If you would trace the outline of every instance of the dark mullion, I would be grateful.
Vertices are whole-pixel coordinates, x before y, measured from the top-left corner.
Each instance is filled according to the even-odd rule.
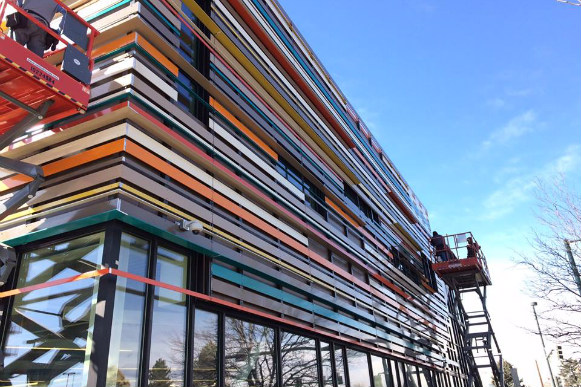
[[[146,285],[146,293],[145,314],[142,341],[142,345],[140,379],[139,385],[145,386],[148,382],[148,375],[150,358],[152,325],[153,315],[153,307],[154,303],[155,287],[151,285]],[[156,273],[157,239],[150,240],[150,250],[148,256],[148,278],[155,279]]]
[[[211,262],[209,257],[203,254],[196,253],[192,256],[195,261],[193,265],[193,277],[195,281],[191,289],[195,291],[200,293],[210,295],[210,279],[208,273],[210,273],[210,268]]]
[[[384,370],[386,377],[389,376],[389,381],[388,379],[387,387],[396,387],[395,384],[393,371],[392,364],[392,360],[388,359],[384,359],[383,363],[384,367]]]
[[[417,385],[420,387],[429,387],[427,386],[423,386],[421,380],[419,372],[419,367],[414,365],[416,375]]]
[[[347,348],[343,346],[341,349],[342,353],[343,363],[342,361],[343,365],[344,370],[343,370],[345,377],[345,386],[347,387],[351,387],[350,379],[349,375],[349,371],[347,353]]]
[[[274,365],[276,377],[276,386],[281,387],[283,386],[282,381],[282,365],[281,342],[281,329],[278,327],[274,327],[274,344],[275,354]]]
[[[338,382],[336,366],[335,351],[335,344],[331,342],[329,342],[330,359],[331,365],[331,369],[332,383],[333,387],[338,387]]]
[[[113,316],[117,277],[112,275],[100,276],[97,298],[97,308],[102,310],[102,314],[97,313],[93,333],[93,342],[94,344],[91,355],[91,366],[89,370],[88,381],[88,386],[91,387],[106,385],[109,352],[110,348],[112,320]],[[112,268],[117,268],[121,244],[121,238],[122,230],[119,223],[115,222],[106,227],[102,265]]]
[[[218,347],[217,362],[217,381],[218,387],[223,387],[225,384],[225,314],[221,311],[218,315],[218,336],[217,343]]]
[[[321,347],[320,340],[316,339],[318,340],[315,340],[316,350],[317,367],[318,377],[318,384],[320,387],[324,387],[323,373],[322,370],[322,362]]]
[[[194,299],[188,295],[186,298],[187,317],[186,326],[186,346],[185,351],[186,357],[184,367],[185,367],[184,382],[185,387],[193,386],[193,373],[194,341],[195,319],[195,309],[196,304]],[[195,289],[195,282],[197,275],[196,271],[197,266],[194,262],[197,258],[196,254],[188,254],[188,266],[187,268],[188,272],[187,285],[188,289]]]
[[[402,377],[402,386],[400,387],[411,387],[413,386],[409,386],[409,382],[407,372],[407,364],[402,362],[400,364],[401,375]]]
[[[371,354],[367,352],[366,354],[367,358],[368,370],[370,381],[370,385],[371,387],[375,387],[375,382],[373,372],[373,367],[372,363]]]
[[[397,384],[397,387],[404,387],[402,383],[401,376],[401,372],[399,364],[399,362],[395,360],[393,361],[394,367],[393,366],[394,372],[394,380]]]

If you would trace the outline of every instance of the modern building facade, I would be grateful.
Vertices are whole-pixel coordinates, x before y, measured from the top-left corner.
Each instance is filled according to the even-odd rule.
[[[0,386],[213,387],[466,387],[467,363],[461,345],[458,324],[451,316],[448,287],[431,272],[430,227],[425,209],[275,0],[80,0],[69,5],[102,33],[96,38],[90,107],[86,114],[67,118],[29,132],[1,154],[42,166],[47,179],[34,199],[0,222],[0,240],[17,252],[18,264],[1,290],[3,367]],[[24,176],[2,174],[0,195],[6,197],[27,181]]]

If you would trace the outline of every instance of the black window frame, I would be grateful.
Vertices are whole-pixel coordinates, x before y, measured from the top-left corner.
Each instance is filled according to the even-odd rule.
[[[275,330],[276,349],[278,354],[275,360],[279,386],[282,378],[280,358],[280,335],[282,330],[310,338],[315,340],[319,386],[322,386],[321,341],[328,343],[330,351],[333,387],[338,387],[337,372],[336,351],[340,350],[343,357],[343,372],[346,387],[350,387],[347,347],[367,354],[370,383],[372,387],[374,383],[371,355],[382,357],[387,363],[393,387],[408,387],[405,372],[407,364],[368,348],[353,346],[346,342],[341,342],[328,336],[322,336],[302,330],[291,324],[269,321],[247,312],[233,310],[188,296],[187,300],[186,317],[187,331],[185,349],[186,357],[184,377],[184,386],[191,387],[192,379],[195,317],[197,309],[217,313],[218,317],[218,337],[217,370],[218,386],[224,386],[224,328],[226,316],[266,326]],[[100,232],[105,232],[103,264],[116,269],[120,250],[122,233],[126,233],[147,240],[150,244],[148,255],[148,278],[154,278],[157,253],[159,246],[187,255],[188,259],[188,288],[199,293],[210,295],[211,258],[208,256],[122,222],[116,220],[37,240],[24,246],[16,247],[18,257],[44,246],[52,245]],[[88,386],[104,385],[107,375],[111,323],[116,285],[116,276],[102,276],[99,280],[98,302],[106,301],[104,315],[109,317],[94,324],[93,341],[102,341],[104,345],[91,360],[92,364]],[[150,310],[153,304],[154,286],[148,284],[146,290],[146,307],[144,313],[142,348],[142,355],[140,361],[140,385],[147,385],[148,356],[152,338],[147,333],[151,331],[152,318]],[[432,376],[431,382],[440,387],[449,386],[452,381],[447,378],[448,374],[424,366]],[[14,297],[10,297],[2,317],[3,331],[0,340],[3,349],[7,336],[7,326],[5,322],[10,316],[9,312]],[[13,289],[21,269],[21,258],[5,287]],[[200,283],[199,276],[205,276]]]

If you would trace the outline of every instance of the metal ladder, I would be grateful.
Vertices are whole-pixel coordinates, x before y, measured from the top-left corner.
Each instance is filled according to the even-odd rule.
[[[486,305],[486,286],[477,286],[472,288],[454,289],[463,315],[464,328],[462,333],[463,337],[463,349],[473,369],[490,368],[496,385],[499,386],[505,386],[504,375],[502,368],[502,354],[492,327],[491,320]],[[464,308],[462,302],[462,295],[471,293],[475,294],[480,303],[481,308],[477,310],[468,312]]]

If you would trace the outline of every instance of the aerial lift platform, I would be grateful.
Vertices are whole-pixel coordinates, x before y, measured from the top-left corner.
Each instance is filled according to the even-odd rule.
[[[95,37],[99,32],[59,0],[45,0],[61,7],[62,18],[59,31],[54,31],[22,8],[16,0],[0,0],[0,20],[2,21],[0,33],[0,152],[32,128],[39,125],[43,125],[87,110],[90,96],[90,86],[93,63],[91,54]],[[6,173],[22,174],[29,177],[29,182],[23,188],[9,193],[0,198],[0,221],[15,211],[34,196],[44,180],[43,167],[0,155],[0,169]],[[37,25],[55,39],[55,51],[42,57],[37,55],[18,43],[12,38],[15,33],[6,27],[7,16],[20,14],[27,22]],[[4,285],[16,264],[16,256],[12,248],[0,243],[0,288]]]
[[[485,257],[483,253],[471,232],[458,234],[440,236],[443,240],[443,247],[436,248],[435,253],[437,261],[432,264],[432,268],[440,278],[441,278],[451,287],[455,286],[461,288],[492,285]]]
[[[505,386],[502,368],[502,355],[491,324],[491,320],[486,305],[486,287],[492,284],[484,253],[471,232],[457,234],[433,236],[431,243],[434,247],[435,261],[432,265],[432,269],[449,286],[453,314],[459,326],[462,339],[462,348],[468,361],[469,373],[469,386],[479,387],[483,384],[477,369],[490,367],[497,386]],[[472,298],[471,302],[464,306],[463,299],[467,296]],[[472,311],[467,311],[465,306],[470,306]]]
[[[18,5],[17,0],[0,0],[0,19],[2,23],[0,34],[0,151],[25,134],[30,128],[86,111],[89,103],[91,74],[93,63],[91,55],[94,40],[99,32],[59,0],[45,0],[59,6],[64,10],[60,27],[62,31],[54,31]],[[26,175],[32,180],[17,192],[12,192],[7,199],[0,202],[0,220],[11,214],[32,197],[44,180],[42,167],[0,156],[0,169]],[[40,57],[12,39],[13,31],[5,27],[7,16],[16,14],[25,18],[26,22],[35,24],[47,32],[58,43],[56,52]]]

